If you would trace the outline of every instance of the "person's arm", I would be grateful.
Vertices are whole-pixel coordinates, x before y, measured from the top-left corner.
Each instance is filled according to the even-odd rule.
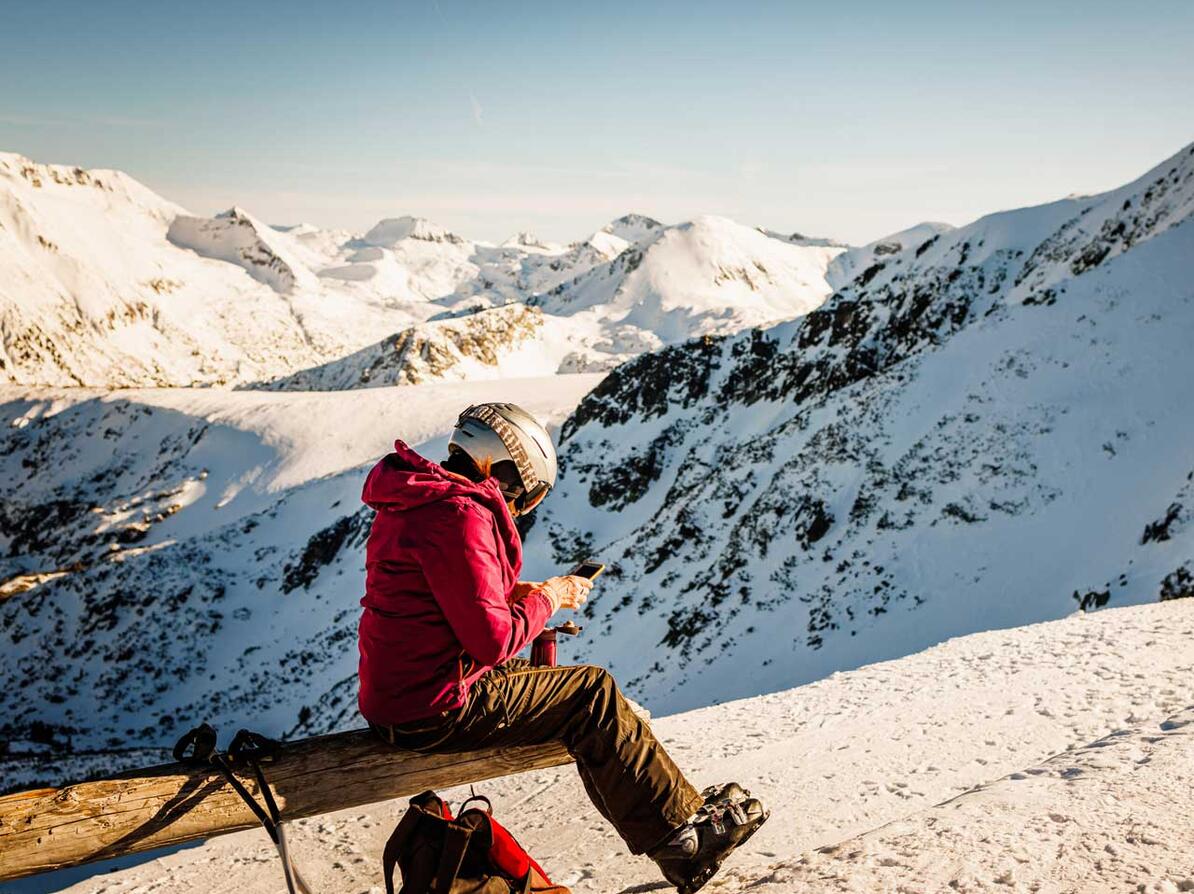
[[[510,597],[512,602],[520,601],[533,591],[542,589],[544,582],[520,581],[515,584]]]
[[[504,561],[499,554],[491,520],[480,510],[448,503],[436,518],[429,521],[420,555],[420,564],[434,596],[466,652],[483,665],[498,665],[517,654],[541,631],[556,606],[544,592],[535,590],[513,604],[509,602],[502,572]]]

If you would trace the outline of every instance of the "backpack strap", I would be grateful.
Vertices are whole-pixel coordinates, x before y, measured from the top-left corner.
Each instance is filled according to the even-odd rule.
[[[393,877],[399,854],[406,846],[422,818],[422,813],[418,810],[411,810],[407,811],[390,836],[385,845],[383,852],[383,872],[386,894],[394,894],[394,884]]]
[[[437,874],[431,889],[438,894],[449,894],[453,883],[456,879],[465,855],[473,829],[450,822],[446,825],[444,842]]]
[[[484,812],[492,818],[493,809],[491,800],[486,796],[473,793],[460,806],[458,810],[458,814],[463,814],[470,804],[476,802],[485,804]]]

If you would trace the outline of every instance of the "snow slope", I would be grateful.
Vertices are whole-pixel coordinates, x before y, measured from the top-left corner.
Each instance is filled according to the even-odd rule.
[[[868,662],[908,654],[958,634],[1060,617],[1073,610],[1181,597],[1194,591],[1194,474],[1187,386],[1194,372],[1187,342],[1192,329],[1190,155],[1186,152],[1112,194],[991,216],[894,257],[803,320],[725,338],[709,337],[644,356],[601,377],[446,383],[334,393],[6,391],[0,430],[0,648],[13,658],[0,667],[0,736],[19,744],[6,765],[10,786],[69,775],[84,751],[159,748],[196,717],[257,717],[267,733],[308,734],[353,723],[354,628],[368,515],[357,502],[362,470],[400,434],[436,454],[459,407],[484,398],[523,400],[558,423],[593,388],[562,428],[562,480],[529,531],[527,575],[546,576],[582,554],[609,561],[575,654],[610,665],[648,708],[671,711],[781,689]],[[224,261],[218,262],[275,299],[280,294]],[[352,379],[319,382],[317,388],[369,384]],[[305,232],[288,231],[296,254]]]
[[[699,782],[742,776],[783,807],[723,887],[858,884],[861,890],[1070,883],[1093,886],[1089,844],[1116,883],[1178,886],[1185,881],[1165,844],[1190,826],[1156,811],[1185,774],[1194,560],[1190,331],[1194,331],[1194,149],[1185,150],[1119,191],[992,215],[961,228],[869,247],[833,268],[841,246],[786,239],[711,217],[671,227],[631,215],[566,248],[521,235],[497,247],[471,242],[418,219],[390,219],[365,235],[265,226],[247,213],[196,220],[119,174],[48,167],[0,156],[0,303],[6,376],[13,382],[240,382],[261,391],[5,389],[0,393],[0,707],[0,774],[9,788],[156,761],[181,730],[202,719],[293,737],[355,725],[355,625],[369,515],[357,499],[363,472],[400,435],[435,457],[458,410],[472,400],[515,399],[561,427],[563,482],[530,528],[527,576],[548,575],[582,554],[610,562],[569,656],[601,661],[656,712],[759,696],[664,720],[659,726]],[[495,783],[502,804],[555,804],[528,814],[528,841],[582,891],[643,890],[653,874],[625,857],[566,770]],[[242,835],[128,873],[127,885],[186,890],[278,885],[266,852]],[[368,886],[390,808],[302,825],[328,887]],[[1090,811],[1101,798],[1137,798],[1160,846],[1121,828],[1122,810]],[[1049,845],[1018,858],[999,844],[1019,822]],[[960,798],[951,828],[932,804],[985,782],[994,794]],[[549,374],[592,369],[642,354],[604,377]],[[268,392],[265,387],[347,389],[342,393]],[[1079,827],[1040,819],[1042,803]],[[976,824],[986,810],[996,819],[986,842]],[[798,857],[810,848],[846,841],[843,850]],[[909,659],[828,675],[929,648]],[[1045,764],[1067,746],[1090,749]],[[939,860],[908,855],[939,847]]]
[[[833,258],[827,269],[827,279],[834,290],[844,288],[857,276],[872,266],[906,250],[918,248],[930,240],[954,229],[953,225],[937,222],[924,222],[861,246],[850,248]]]
[[[725,220],[700,220],[670,228],[640,215],[626,215],[579,242],[565,247],[523,233],[497,246],[469,240],[420,217],[385,218],[361,236],[309,226],[271,227],[239,207],[212,218],[194,217],[121,173],[38,164],[15,154],[0,154],[0,381],[26,385],[117,387],[273,383],[273,387],[349,387],[378,381],[370,372],[384,347],[423,322],[517,304],[553,305],[541,316],[539,341],[508,340],[504,328],[477,323],[462,356],[434,363],[448,379],[604,369],[663,344],[803,313],[826,296],[825,267],[838,248],[786,244]],[[428,363],[417,369],[392,369],[386,382],[423,381],[431,374]],[[643,271],[635,272],[640,247],[652,242]],[[444,340],[426,339],[451,353]]]
[[[1122,189],[989,216],[877,263],[803,319],[722,339],[709,338],[649,354],[614,370],[561,428],[562,481],[529,532],[529,572],[540,574],[588,554],[612,565],[586,610],[592,625],[579,647],[584,658],[614,667],[652,710],[675,710],[782,688],[872,660],[907,654],[958,634],[1061,617],[1073,610],[1194,594],[1194,415],[1188,412],[1194,357],[1188,346],[1194,327],[1194,152],[1191,146]]]
[[[887,889],[981,891],[998,887],[1010,890],[1135,891],[1175,892],[1194,890],[1194,864],[1190,859],[1194,813],[1187,798],[1194,785],[1194,707],[1167,720],[1122,730],[967,793],[921,813],[822,850],[792,865],[775,867],[754,885],[759,891],[855,892]]]
[[[652,725],[697,785],[735,778],[765,797],[774,810],[770,822],[724,869],[709,891],[1052,891],[1179,891],[1193,875],[1194,832],[1187,795],[1194,776],[1189,680],[1194,669],[1194,601],[1178,601],[1069,617],[1055,622],[964,637],[905,658],[839,674],[807,686],[658,719]],[[579,894],[626,894],[663,888],[646,858],[632,858],[588,802],[572,767],[508,777],[480,787],[521,840],[552,874]],[[162,891],[250,892],[278,890],[280,870],[264,832],[252,830],[69,887],[70,892]],[[305,876],[321,891],[368,891],[380,888],[380,849],[405,805],[393,802],[300,822],[289,837]],[[458,803],[468,792],[449,793]]]

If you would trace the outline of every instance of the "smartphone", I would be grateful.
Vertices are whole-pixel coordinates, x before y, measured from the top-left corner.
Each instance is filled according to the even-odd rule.
[[[586,560],[577,564],[573,569],[568,572],[569,575],[577,575],[592,580],[596,578],[602,573],[606,566],[602,563],[597,562],[590,560]]]

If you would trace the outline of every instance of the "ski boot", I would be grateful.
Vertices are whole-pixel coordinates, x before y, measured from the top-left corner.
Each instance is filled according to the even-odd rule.
[[[750,791],[745,789],[735,782],[709,786],[700,793],[705,805],[717,803],[727,803],[744,801],[751,796]]]
[[[701,792],[706,801],[693,817],[676,831],[668,841],[650,854],[670,883],[676,886],[680,894],[694,894],[711,879],[731,852],[746,842],[769,817],[769,813],[758,799],[750,797],[749,792],[735,782],[709,788]]]

